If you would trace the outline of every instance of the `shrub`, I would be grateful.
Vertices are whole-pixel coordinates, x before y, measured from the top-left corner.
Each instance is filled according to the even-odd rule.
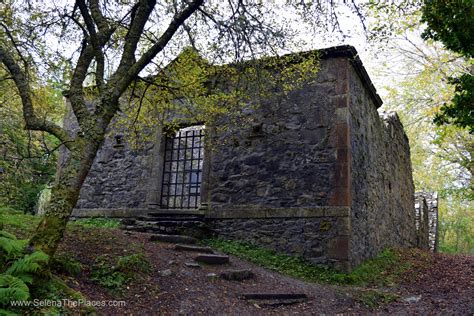
[[[104,287],[113,290],[120,290],[123,286],[129,282],[129,280],[135,276],[137,272],[146,272],[150,271],[151,265],[150,263],[143,253],[138,253],[125,256],[119,257],[116,265],[112,265],[112,260],[106,255],[104,255],[97,257],[96,261],[92,268],[91,279],[95,281]]]
[[[92,267],[91,279],[95,281],[102,286],[109,289],[114,290],[121,290],[122,286],[126,284],[128,280],[124,273],[117,270],[117,268],[110,264],[107,254],[101,256],[97,257],[95,263]]]
[[[28,254],[26,250],[27,241],[21,240],[17,240],[15,236],[4,231],[0,231],[0,307],[4,307],[9,308],[12,301],[24,301],[30,298],[30,287],[33,283],[33,277],[39,273],[41,266],[47,264],[49,257],[44,253],[40,251],[36,251]],[[8,312],[5,310],[0,310],[0,314]]]
[[[121,271],[129,275],[135,273],[135,271],[147,272],[151,269],[151,264],[143,253],[134,254],[120,257],[117,264],[117,268]]]
[[[72,276],[76,276],[81,272],[82,268],[82,264],[73,258],[69,256],[62,256],[56,255],[52,258],[51,263],[51,268],[56,272],[61,273]]]

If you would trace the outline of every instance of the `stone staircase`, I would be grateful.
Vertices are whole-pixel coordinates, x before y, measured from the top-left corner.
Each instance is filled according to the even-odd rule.
[[[200,239],[212,236],[212,232],[203,214],[177,211],[161,211],[159,212],[151,212],[146,215],[133,218],[122,219],[121,228],[128,231],[144,232],[157,234],[160,235],[165,235],[188,236]]]

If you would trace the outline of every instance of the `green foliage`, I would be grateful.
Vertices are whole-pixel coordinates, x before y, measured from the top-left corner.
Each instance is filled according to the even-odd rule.
[[[129,281],[123,272],[117,271],[116,267],[115,267],[109,263],[110,259],[107,255],[103,255],[96,258],[95,264],[92,266],[91,279],[95,281],[102,286],[111,290],[119,290]]]
[[[474,57],[474,0],[425,0],[422,9],[422,22],[427,22],[428,28],[423,32],[423,37],[432,39],[443,42],[446,47],[451,50],[470,57]]]
[[[30,296],[29,288],[22,280],[17,277],[10,275],[1,273],[0,276],[0,306],[8,306],[11,301],[23,301],[27,300]]]
[[[455,94],[451,102],[451,103],[443,105],[435,116],[434,123],[438,125],[447,124],[452,124],[460,127],[469,129],[470,133],[474,134],[474,75],[470,74],[464,74],[458,78],[454,78],[450,80],[450,83],[454,85],[455,89]]]
[[[338,272],[332,269],[323,266],[315,265],[299,257],[279,253],[253,245],[241,242],[218,239],[210,239],[203,242],[212,247],[222,251],[250,261],[269,269],[277,271],[281,273],[313,282],[320,282],[345,285],[377,285],[390,286],[394,285],[402,272],[408,269],[408,265],[400,263],[400,257],[394,250],[386,250],[374,259],[368,260],[360,265],[351,273],[347,274]]]
[[[36,227],[40,219],[39,217],[23,213],[15,210],[10,207],[0,207],[0,226],[3,225],[5,230],[11,231],[20,236],[26,236],[30,234]]]
[[[118,259],[117,265],[117,269],[129,275],[133,275],[137,271],[143,272],[147,272],[151,270],[151,265],[147,257],[142,253],[138,253],[130,255],[123,256]]]
[[[384,305],[397,300],[399,296],[393,293],[389,293],[376,290],[360,290],[362,291],[357,291],[353,293],[356,300],[360,302],[365,306],[370,309],[374,309],[382,305]]]
[[[0,292],[0,307],[10,308],[10,302],[14,300],[19,301],[23,301],[30,298],[30,289],[28,285],[32,286],[34,276],[38,274],[42,266],[47,265],[49,257],[44,253],[40,251],[36,251],[28,254],[25,248],[27,242],[18,240],[11,234],[0,231]]]
[[[428,26],[422,35],[426,39],[431,39],[442,42],[447,48],[469,58],[474,58],[474,0],[460,0],[454,1],[433,0],[429,1],[425,1],[422,10],[422,22],[427,22]],[[468,128],[474,135],[474,75],[471,68],[470,74],[469,72],[457,78],[450,78],[450,83],[454,85],[455,89],[455,94],[450,103],[442,106],[434,118],[434,122],[439,125],[446,124],[452,124],[464,128]]]
[[[42,266],[48,263],[49,257],[44,253],[40,251],[36,251],[32,253],[24,255],[23,257],[13,261],[6,271],[3,273],[16,276],[26,283],[32,284],[33,280],[33,276],[39,272]]]
[[[97,217],[99,218],[92,218],[78,219],[73,222],[73,224],[76,224],[85,227],[92,228],[90,227],[103,228],[119,228],[120,224],[120,220],[112,218],[101,218]]]
[[[9,80],[0,80],[0,115],[2,119],[0,123],[0,185],[2,189],[0,193],[0,204],[8,204],[24,212],[34,213],[39,193],[47,184],[53,180],[56,166],[57,150],[58,142],[54,137],[41,132],[25,131],[21,106],[21,101],[17,95],[16,88]],[[58,119],[61,117],[61,106],[56,106],[53,110],[50,106],[63,100],[61,95],[52,87],[41,87],[35,90],[35,99],[38,103],[38,112],[51,114]],[[5,77],[6,73],[0,68],[0,77]]]
[[[137,272],[149,272],[151,265],[145,255],[141,253],[119,257],[115,265],[113,264],[113,260],[107,255],[99,256],[92,268],[91,279],[97,282],[102,286],[108,289],[120,291],[124,285],[128,283],[130,279],[137,275]]]
[[[70,256],[68,255],[56,255],[52,258],[51,263],[51,269],[56,272],[61,273],[72,276],[76,276],[81,272],[83,267],[81,263]]]

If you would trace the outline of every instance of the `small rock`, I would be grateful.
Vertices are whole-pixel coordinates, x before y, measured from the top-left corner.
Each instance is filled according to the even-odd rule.
[[[168,263],[168,265],[175,265],[176,263],[176,261],[172,260],[171,259]]]
[[[422,297],[422,295],[413,295],[415,296],[410,296],[402,299],[402,301],[409,303],[416,303],[420,301]]]
[[[166,269],[166,270],[159,271],[159,275],[163,277],[167,277],[172,275],[173,273],[170,269]]]
[[[198,268],[202,267],[197,263],[193,262],[187,262],[186,261],[185,266],[193,268]]]
[[[254,277],[254,273],[250,270],[227,270],[229,271],[224,271],[220,273],[220,277],[223,279],[233,281],[240,281],[253,278]]]
[[[217,274],[213,273],[208,273],[206,276],[210,278],[217,278]]]

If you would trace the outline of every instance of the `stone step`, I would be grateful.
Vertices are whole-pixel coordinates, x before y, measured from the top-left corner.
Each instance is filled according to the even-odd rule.
[[[305,302],[308,298],[306,294],[302,293],[251,293],[249,294],[241,294],[240,298],[248,301],[254,304],[261,305],[266,305],[270,306],[295,304]]]
[[[213,254],[214,252],[211,248],[207,247],[195,246],[178,244],[176,245],[175,246],[175,250],[182,251],[187,251],[204,253]]]
[[[200,262],[213,265],[219,265],[229,263],[229,257],[224,255],[206,254],[199,254],[194,260],[198,262]]]
[[[128,226],[122,226],[121,228],[124,230],[129,231],[140,232],[155,233],[160,234],[175,235],[179,235],[180,233],[178,229],[174,227],[161,227],[157,226],[139,225],[132,225]]]
[[[247,270],[229,270],[221,272],[219,276],[223,279],[231,281],[241,281],[249,279],[251,279],[255,276],[253,272],[251,270],[245,269]]]
[[[138,216],[136,220],[150,222],[171,221],[202,221],[204,217],[192,216],[143,216]]]
[[[157,212],[150,212],[146,214],[150,217],[160,218],[163,217],[173,217],[177,218],[182,217],[191,217],[204,218],[204,214],[194,211],[161,211]]]
[[[172,243],[181,244],[196,244],[198,240],[192,237],[180,235],[173,235],[159,234],[155,234],[151,236],[150,237],[149,241],[156,241]]]
[[[125,218],[120,221],[122,225],[134,225],[136,223],[136,219],[132,218]]]
[[[201,221],[138,221],[134,224],[149,227],[155,226],[170,227],[202,227],[206,225]]]
[[[121,229],[128,231],[143,232],[147,232],[147,227],[138,226],[124,225],[126,226],[122,226]]]

